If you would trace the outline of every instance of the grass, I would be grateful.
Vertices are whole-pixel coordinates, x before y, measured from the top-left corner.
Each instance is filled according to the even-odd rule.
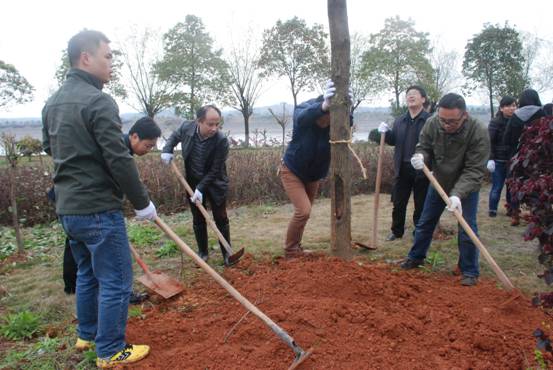
[[[0,338],[0,368],[18,368],[13,364],[21,364],[21,358],[32,357],[32,367],[26,363],[22,368],[78,368],[82,369],[93,368],[93,353],[88,356],[75,353],[72,346],[76,338],[74,323],[74,296],[64,295],[61,272],[64,236],[58,224],[53,223],[49,225],[23,229],[28,258],[24,263],[7,259],[0,263],[1,284],[8,292],[0,298],[0,316],[28,310],[39,316],[45,325],[42,331],[59,342],[56,353],[37,351],[37,343],[47,341],[46,336],[24,341],[10,341]],[[535,276],[542,270],[537,260],[536,242],[524,242],[522,236],[524,226],[511,227],[503,209],[495,219],[487,217],[487,205],[488,187],[481,192],[478,223],[481,240],[515,286],[528,293],[549,290],[544,282]],[[285,232],[293,210],[290,204],[279,205],[268,203],[240,207],[228,210],[231,226],[232,243],[235,249],[243,247],[256,258],[271,259],[282,255]],[[129,238],[150,268],[161,270],[172,276],[181,278],[185,285],[191,283],[202,271],[178,251],[172,255],[156,256],[159,251],[173,245],[153,224],[136,222],[129,218],[128,223]],[[411,245],[412,222],[408,220],[404,238],[389,242],[383,242],[390,228],[392,207],[387,194],[383,194],[380,198],[378,249],[370,252],[356,251],[360,263],[373,260],[391,262],[405,257]],[[328,251],[330,235],[330,199],[317,199],[303,237],[303,246],[308,249]],[[352,239],[367,243],[371,238],[373,195],[360,195],[352,198]],[[430,263],[425,266],[428,273],[449,272],[455,268],[458,256],[456,234],[451,239],[433,241],[429,254]],[[190,212],[162,217],[184,241],[195,250],[196,246],[193,233]],[[222,260],[215,234],[210,231],[210,263],[217,271],[222,271]],[[441,220],[441,226],[448,231],[456,231],[456,219],[446,211]],[[14,243],[14,236],[9,228],[0,228],[0,246]],[[495,276],[485,260],[481,258],[482,275],[490,277]],[[139,316],[142,311],[131,307],[130,316]],[[142,274],[139,268],[135,265],[135,276]],[[143,287],[136,284],[135,289],[141,291]],[[412,216],[411,203],[407,215]]]

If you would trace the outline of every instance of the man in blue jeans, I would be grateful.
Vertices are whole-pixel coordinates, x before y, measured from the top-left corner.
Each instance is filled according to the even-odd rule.
[[[431,166],[434,175],[449,197],[448,210],[452,212],[456,209],[460,211],[472,230],[477,233],[477,216],[479,192],[485,173],[490,150],[489,136],[485,125],[470,116],[466,110],[466,104],[462,96],[452,93],[443,96],[438,103],[438,114],[430,118],[422,130],[415,152],[411,160],[413,167],[418,170],[422,169],[425,163]],[[434,230],[446,205],[434,187],[429,186],[422,214],[416,226],[414,243],[406,259],[400,266],[404,269],[413,269],[423,264],[432,240]],[[472,286],[476,284],[479,276],[479,252],[463,229],[459,227],[458,235],[459,265],[462,274],[461,285]]]
[[[102,91],[103,85],[110,81],[112,69],[112,54],[107,37],[98,31],[84,30],[72,37],[68,44],[68,55],[71,67],[62,86],[47,102],[42,112],[43,128],[43,148],[53,159],[56,212],[65,231],[70,240],[70,248],[78,267],[76,293],[77,316],[79,321],[77,331],[78,337],[75,347],[80,350],[90,349],[96,343],[97,366],[104,368],[113,367],[138,361],[147,356],[150,348],[146,345],[133,345],[126,343],[125,336],[129,299],[132,286],[132,270],[129,246],[122,209],[124,195],[136,209],[137,219],[153,220],[157,217],[156,210],[140,180],[136,165],[127,147],[121,137],[121,124],[118,108],[114,100]]]

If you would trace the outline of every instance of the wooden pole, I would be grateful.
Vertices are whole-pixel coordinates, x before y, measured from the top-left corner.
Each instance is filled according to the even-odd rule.
[[[506,275],[498,265],[468,224],[464,219],[461,212],[456,208],[453,213],[461,226],[479,250],[490,265],[492,269],[504,286],[509,290],[515,290],[514,286]],[[430,181],[432,185],[440,195],[446,204],[449,206],[450,204],[449,198],[437,180],[425,164],[423,168],[424,173]]]
[[[350,44],[346,0],[328,0],[328,11],[331,48],[331,76],[336,88],[336,93],[331,102],[330,113],[331,158],[330,178],[331,186],[331,249],[333,254],[349,260],[352,256],[351,247],[351,179],[352,171],[350,153],[348,145],[351,138],[350,119],[350,100],[348,96],[348,91],[350,75]]]
[[[379,151],[379,155],[377,165],[377,173],[376,178],[374,198],[373,221],[373,231],[372,238],[371,247],[377,248],[378,222],[379,200],[381,181],[382,175],[383,157],[385,141],[385,132],[381,133]]]

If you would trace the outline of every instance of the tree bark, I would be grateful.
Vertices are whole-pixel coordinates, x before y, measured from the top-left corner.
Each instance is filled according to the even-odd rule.
[[[16,174],[15,167],[10,166],[9,172],[10,172],[9,186],[10,190],[10,196],[12,219],[14,228],[16,236],[17,250],[19,255],[23,255],[24,251],[24,245],[21,233],[18,217],[16,197],[16,188],[15,179]]]
[[[348,89],[350,77],[350,44],[346,0],[328,0],[328,10],[331,45],[331,76],[336,88],[336,93],[331,102],[330,113],[330,135],[331,141],[338,142],[331,145],[331,169],[330,173],[331,187],[331,247],[332,253],[342,258],[350,259],[352,255],[351,246],[351,177],[352,171],[350,153],[347,143],[341,143],[341,141],[347,141],[351,138],[350,119],[350,102],[348,96]]]
[[[244,121],[245,135],[245,140],[244,145],[246,148],[249,147],[249,119],[250,117],[249,112],[245,111],[242,111]]]

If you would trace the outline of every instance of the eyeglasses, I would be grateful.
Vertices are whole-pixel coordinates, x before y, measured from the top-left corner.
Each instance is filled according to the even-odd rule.
[[[460,117],[456,119],[444,119],[441,117],[439,117],[439,121],[444,125],[451,126],[456,126],[462,123],[462,122],[464,118],[464,113],[462,113]]]

